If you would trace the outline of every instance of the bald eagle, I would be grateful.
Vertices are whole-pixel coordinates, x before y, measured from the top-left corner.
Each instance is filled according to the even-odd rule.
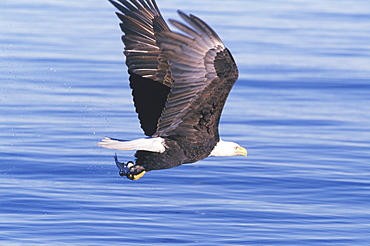
[[[122,22],[120,26],[124,34],[122,40],[125,46],[124,52],[130,78],[130,83],[134,103],[142,129],[148,137],[129,141],[125,141],[106,137],[98,145],[105,148],[121,150],[137,150],[135,162],[120,163],[115,155],[115,161],[121,175],[133,180],[139,179],[148,171],[175,167],[187,163],[192,163],[203,159],[209,156],[222,156],[247,155],[247,150],[235,143],[220,140],[218,128],[221,113],[228,95],[238,76],[238,70],[232,55],[217,35],[205,22],[193,15],[187,15],[181,11],[177,12],[186,24],[173,20],[168,21],[182,32],[172,32],[162,17],[155,0],[109,0],[120,12],[115,13]]]

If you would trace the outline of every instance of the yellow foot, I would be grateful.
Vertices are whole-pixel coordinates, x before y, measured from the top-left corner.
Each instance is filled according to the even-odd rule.
[[[115,155],[115,161],[117,166],[119,170],[119,175],[122,176],[126,176],[128,179],[133,180],[137,180],[141,178],[146,173],[145,168],[139,165],[135,165],[132,161],[127,162],[126,164],[118,161],[117,155]]]

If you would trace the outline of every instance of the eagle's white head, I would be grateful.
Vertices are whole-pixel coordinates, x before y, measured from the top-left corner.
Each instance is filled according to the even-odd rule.
[[[247,150],[236,143],[232,142],[224,141],[220,140],[216,145],[209,156],[231,156],[240,155],[247,156]]]

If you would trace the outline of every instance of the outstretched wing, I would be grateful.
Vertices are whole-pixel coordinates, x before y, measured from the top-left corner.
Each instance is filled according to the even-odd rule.
[[[136,111],[140,120],[141,126],[147,136],[151,136],[156,132],[158,120],[164,107],[165,102],[171,86],[172,78],[170,74],[168,60],[162,52],[156,42],[153,24],[155,19],[157,29],[161,31],[168,31],[169,29],[162,16],[154,0],[117,0],[117,2],[109,0],[121,13],[116,13],[119,18],[122,22],[120,26],[125,35],[122,36],[122,40],[125,46],[126,65],[130,74],[130,84],[135,105]]]
[[[169,20],[174,26],[181,30],[184,34],[176,33],[166,30],[160,30],[160,23],[155,23],[155,30],[158,37],[157,42],[165,56],[169,59],[171,75],[174,81],[171,88],[165,107],[159,120],[157,131],[154,136],[186,136],[187,139],[198,139],[196,140],[211,138],[218,140],[218,123],[224,104],[229,93],[238,76],[238,72],[237,67],[231,55],[218,36],[208,25],[198,18],[192,15],[188,16],[179,11],[179,15],[185,20],[188,26],[173,20]]]
[[[121,3],[109,0],[122,13],[116,13],[121,21],[120,26],[125,35],[122,36],[122,40],[125,46],[126,64],[130,73],[136,74],[142,77],[158,81],[169,86],[171,82],[166,76],[166,72],[168,69],[168,63],[166,58],[161,55],[161,51],[156,42],[153,25],[154,19],[156,23],[156,27],[160,30],[169,30],[154,0],[117,0]]]

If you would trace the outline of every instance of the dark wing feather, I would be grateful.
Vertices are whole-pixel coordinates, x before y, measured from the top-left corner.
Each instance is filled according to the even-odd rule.
[[[170,73],[168,60],[162,52],[156,42],[156,38],[153,23],[156,22],[156,29],[162,31],[169,29],[160,13],[158,8],[154,0],[121,0],[113,1],[109,1],[122,13],[116,13],[119,18],[122,22],[120,25],[121,29],[124,33],[122,40],[125,46],[126,63],[130,74],[130,84],[135,105],[142,128],[145,134],[149,136],[153,135],[157,128],[158,119],[161,114],[171,86],[172,80]]]
[[[184,25],[174,20],[170,20],[171,23],[185,33],[187,36],[166,30],[157,33],[159,46],[169,60],[170,64],[170,71],[174,80],[165,107],[159,120],[157,131],[154,136],[178,136],[185,137],[189,140],[200,140],[207,141],[210,137],[217,142],[219,137],[218,134],[218,123],[224,104],[229,93],[238,76],[238,71],[235,63],[231,55],[215,32],[206,24],[198,18],[192,15],[188,16],[179,11],[180,16],[191,26]]]
[[[152,136],[156,132],[157,128],[158,118],[160,117],[161,113],[166,101],[170,88],[160,83],[153,82],[153,80],[147,79],[135,74],[131,74],[130,79],[130,86],[132,89],[132,94],[135,100],[134,101],[136,111],[139,115],[140,122],[141,126],[144,131],[145,135]]]
[[[155,19],[157,29],[164,30],[169,30],[169,29],[157,7],[155,1],[151,0],[118,0],[120,3],[110,0],[109,1],[122,13],[116,13],[122,23],[120,24],[121,30],[126,34],[122,36],[122,40],[125,46],[126,64],[130,72],[162,83],[170,87],[172,81],[168,75],[169,69],[167,60],[161,53],[160,49],[157,44],[153,24]]]

